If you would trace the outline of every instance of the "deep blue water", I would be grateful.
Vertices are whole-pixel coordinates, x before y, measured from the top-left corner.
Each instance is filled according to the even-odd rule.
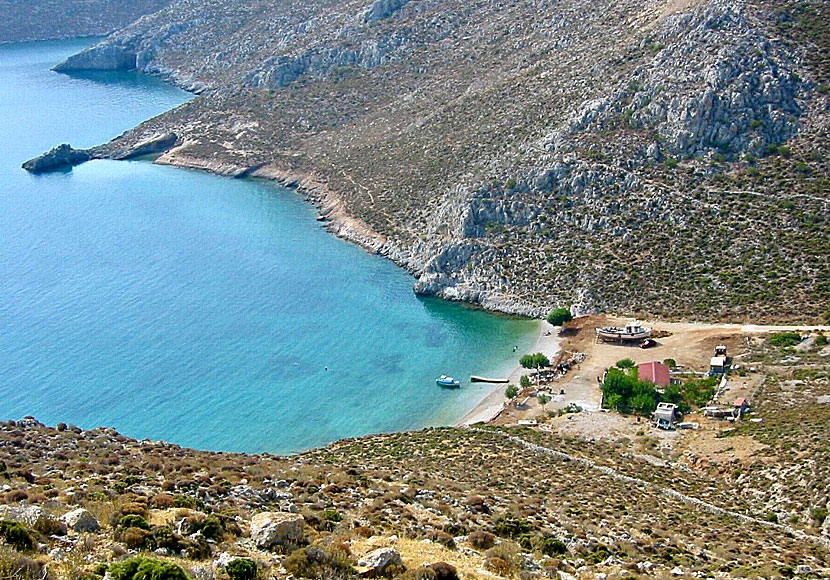
[[[91,42],[78,40],[0,46],[0,420],[31,414],[47,423],[71,422],[86,428],[109,425],[128,435],[217,450],[293,452],[349,436],[455,422],[486,390],[464,381],[462,389],[449,391],[435,387],[434,378],[443,371],[467,379],[472,372],[502,374],[515,364],[513,345],[528,349],[538,333],[538,323],[495,315],[454,304],[415,298],[408,275],[388,262],[327,234],[315,220],[315,211],[294,192],[268,183],[230,179],[142,162],[93,161],[63,173],[33,177],[19,168],[22,162],[61,142],[85,147],[108,140],[141,121],[187,101],[189,94],[137,74],[61,75],[49,68]]]

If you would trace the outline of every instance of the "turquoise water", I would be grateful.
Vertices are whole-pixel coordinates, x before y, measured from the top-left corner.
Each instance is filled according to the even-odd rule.
[[[415,298],[409,277],[394,265],[327,234],[315,220],[315,211],[294,192],[269,183],[235,180],[142,162],[93,161],[63,173],[32,177],[19,164],[62,141],[85,147],[103,142],[145,119],[187,101],[189,95],[154,79],[133,74],[60,75],[49,68],[90,42],[80,40],[0,46],[0,398],[0,419],[31,414],[48,423],[69,422],[85,427],[109,425],[128,435],[214,450],[294,452],[344,437],[454,422],[488,387],[464,384],[454,392],[435,387],[434,378],[444,372],[468,379],[472,372],[500,374],[515,366],[514,344],[525,352],[535,339],[539,323],[495,315],[453,304]]]

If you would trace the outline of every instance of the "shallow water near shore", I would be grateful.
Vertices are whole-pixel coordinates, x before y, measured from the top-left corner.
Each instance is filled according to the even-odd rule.
[[[83,148],[105,141],[145,119],[186,102],[191,96],[152,78],[130,73],[69,76],[49,71],[52,66],[92,42],[88,39],[0,46],[0,420],[32,414],[45,423],[71,422],[87,428],[106,424],[129,436],[166,440],[203,449],[287,453],[321,445],[343,437],[453,423],[491,388],[468,383],[469,374],[508,375],[518,355],[533,346],[540,324],[413,295],[411,277],[391,263],[330,235],[315,221],[315,210],[294,192],[266,182],[236,180],[142,162],[94,161],[61,173],[33,177],[20,169],[20,163],[62,142]],[[433,381],[442,372],[462,379],[462,389],[442,390]]]

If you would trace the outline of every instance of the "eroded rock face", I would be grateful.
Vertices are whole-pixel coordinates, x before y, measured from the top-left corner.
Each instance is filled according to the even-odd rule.
[[[303,526],[304,520],[302,516],[297,514],[278,512],[263,512],[254,515],[251,521],[251,538],[258,547],[265,549],[281,544],[295,544],[303,540]]]
[[[79,508],[63,515],[60,520],[76,532],[84,532],[89,533],[98,531],[100,528],[100,524],[94,516],[84,508]]]
[[[26,162],[22,166],[24,169],[33,173],[44,173],[69,168],[75,165],[88,161],[91,157],[90,153],[85,150],[74,149],[68,144],[62,144],[39,156]]]
[[[136,68],[137,52],[121,46],[110,44],[98,44],[70,57],[64,62],[54,67],[54,71],[63,72],[90,70],[117,71],[132,70]]]

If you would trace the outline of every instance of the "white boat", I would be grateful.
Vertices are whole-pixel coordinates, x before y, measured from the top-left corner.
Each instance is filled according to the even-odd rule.
[[[640,322],[632,322],[623,327],[602,327],[596,329],[597,338],[602,340],[617,341],[637,341],[649,338],[652,334],[652,328],[642,326]]]
[[[436,378],[436,384],[443,387],[460,387],[460,381],[450,376],[445,375],[441,375],[437,380]]]

